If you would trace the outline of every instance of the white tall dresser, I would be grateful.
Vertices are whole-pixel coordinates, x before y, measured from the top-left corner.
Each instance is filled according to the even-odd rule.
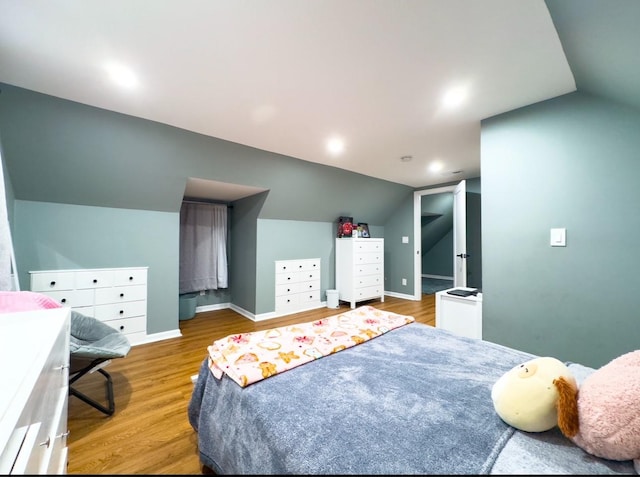
[[[384,238],[336,238],[336,251],[335,255],[336,263],[335,273],[336,285],[339,295],[339,300],[350,302],[350,308],[355,308],[357,302],[377,298],[384,302]]]

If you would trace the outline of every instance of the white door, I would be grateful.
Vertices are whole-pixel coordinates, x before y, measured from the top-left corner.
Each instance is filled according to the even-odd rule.
[[[421,300],[422,294],[422,278],[421,239],[422,233],[421,228],[421,216],[422,212],[421,201],[422,196],[443,193],[454,193],[453,217],[454,253],[454,287],[466,286],[467,282],[466,271],[466,183],[463,179],[457,186],[444,186],[439,188],[420,190],[414,192],[414,243],[415,247],[414,252],[414,300]],[[464,258],[455,257],[455,255],[464,253]],[[457,266],[463,267],[462,271],[458,273]],[[459,265],[457,261],[461,262]]]
[[[454,191],[453,229],[454,241],[454,287],[467,287],[467,268],[466,229],[466,181],[462,180],[456,187]]]

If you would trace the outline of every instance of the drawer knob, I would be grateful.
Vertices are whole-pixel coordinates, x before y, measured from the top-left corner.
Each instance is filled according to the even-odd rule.
[[[47,448],[50,446],[51,440],[50,436],[48,436],[46,441],[40,443],[39,446],[43,446]]]
[[[121,330],[119,331],[123,331],[124,329],[124,325],[121,325],[119,329]]]
[[[131,275],[129,278],[130,281],[133,281],[133,277]]]
[[[119,313],[121,315],[125,314],[124,313],[124,310],[120,310]]]
[[[51,281],[50,284],[50,286],[55,286],[56,282],[55,281]]]
[[[98,281],[97,279],[93,279],[93,283],[95,284],[99,282]]]
[[[123,298],[124,297],[124,293],[120,293],[120,297]]]
[[[61,303],[66,303],[66,298],[62,298],[61,301]]]

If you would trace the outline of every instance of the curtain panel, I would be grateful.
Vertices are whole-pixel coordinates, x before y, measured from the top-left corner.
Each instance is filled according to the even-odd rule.
[[[192,203],[182,202],[180,214],[180,250],[179,293],[186,293],[207,290],[212,290],[228,287],[227,238],[227,206],[219,204]]]

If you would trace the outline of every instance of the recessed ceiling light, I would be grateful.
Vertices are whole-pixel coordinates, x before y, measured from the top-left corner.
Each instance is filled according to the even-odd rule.
[[[429,166],[429,170],[432,172],[440,172],[443,168],[444,166],[442,161],[437,160],[432,162],[431,162]]]
[[[138,85],[138,80],[134,72],[130,69],[120,64],[114,63],[110,63],[105,65],[105,69],[113,82],[120,86],[128,89],[132,89]]]
[[[406,156],[403,156],[399,159],[403,162],[408,162],[412,161],[413,157],[414,156],[408,155],[404,155]]]
[[[341,138],[335,137],[330,139],[329,139],[327,143],[327,150],[333,155],[337,155],[341,154],[344,150],[344,142]]]
[[[465,86],[457,86],[451,88],[445,92],[442,99],[442,103],[445,107],[449,109],[457,107],[461,105],[468,96],[468,88]]]

